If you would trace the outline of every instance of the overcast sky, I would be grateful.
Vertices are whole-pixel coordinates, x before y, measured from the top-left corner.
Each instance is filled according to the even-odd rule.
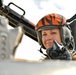
[[[75,13],[76,15],[76,5],[75,0],[4,0],[4,5],[8,5],[9,2],[12,2],[24,9],[26,13],[24,17],[26,18],[35,24],[37,23],[39,19],[43,17],[45,15],[51,13],[56,13],[60,14],[64,16],[68,19],[71,18]],[[24,35],[22,41],[16,51],[16,53],[15,58],[19,58],[32,60],[36,60],[40,58],[41,56],[41,55],[38,51],[40,47],[38,43],[28,37]],[[12,8],[17,12],[20,14],[23,14],[23,12],[18,9],[16,9],[16,8],[12,6],[11,8]]]

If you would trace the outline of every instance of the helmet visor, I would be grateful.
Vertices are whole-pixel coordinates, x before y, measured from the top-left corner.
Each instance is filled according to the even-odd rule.
[[[39,29],[38,31],[46,30],[50,30],[62,27],[60,26],[44,26],[40,28]]]

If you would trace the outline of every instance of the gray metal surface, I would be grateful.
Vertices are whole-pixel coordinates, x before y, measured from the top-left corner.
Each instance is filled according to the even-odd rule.
[[[7,27],[8,24],[9,26],[8,19],[5,17],[0,15],[0,59],[12,59],[15,51],[21,41],[23,33],[22,31],[22,27],[20,27],[20,26],[13,29],[10,29],[10,31]]]
[[[0,61],[0,75],[69,75],[67,74],[71,75],[74,74],[72,75],[76,75],[76,63],[72,61],[55,61],[57,60],[53,61],[51,59],[51,61],[37,62],[28,62],[24,61],[26,62],[22,61],[19,61],[19,62],[7,60],[2,60],[4,61]]]

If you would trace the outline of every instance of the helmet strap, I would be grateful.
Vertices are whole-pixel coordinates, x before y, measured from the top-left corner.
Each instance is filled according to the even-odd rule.
[[[42,51],[42,47],[41,46],[39,52],[43,54],[44,56],[48,57],[47,54],[46,54]]]

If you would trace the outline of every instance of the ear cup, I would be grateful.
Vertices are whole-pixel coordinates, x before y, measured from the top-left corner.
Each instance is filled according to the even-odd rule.
[[[76,51],[76,19],[75,19],[68,25],[71,27],[73,38],[74,36],[75,48]]]
[[[61,35],[63,35],[62,39],[63,44],[70,49],[74,49],[75,47],[74,39],[71,33],[71,31],[68,27],[64,26],[62,29],[63,34],[61,32]]]

